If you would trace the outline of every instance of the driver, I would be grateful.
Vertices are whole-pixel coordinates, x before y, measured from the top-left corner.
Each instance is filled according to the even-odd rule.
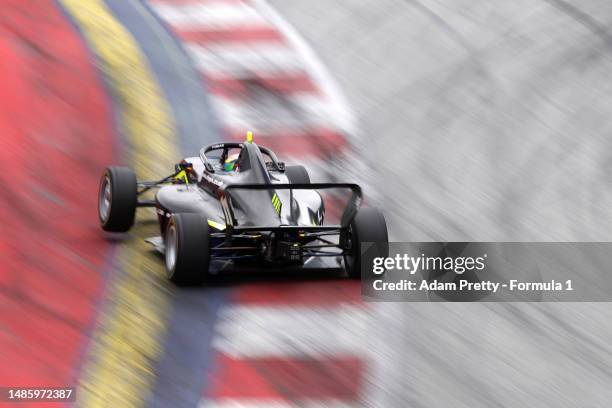
[[[235,154],[229,155],[223,164],[223,170],[227,172],[238,171],[239,166],[237,162],[239,157],[239,154]]]

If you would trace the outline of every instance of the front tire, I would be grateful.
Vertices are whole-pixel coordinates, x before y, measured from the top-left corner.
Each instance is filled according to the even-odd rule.
[[[349,226],[349,237],[350,247],[348,250],[348,254],[344,256],[345,268],[350,279],[359,279],[361,276],[361,266],[362,262],[361,255],[361,243],[366,242],[372,242],[378,245],[371,250],[376,251],[375,257],[388,257],[388,233],[385,219],[382,213],[376,208],[361,208]]]
[[[168,223],[165,234],[165,256],[166,270],[168,279],[177,284],[182,286],[201,285],[208,274],[210,261],[209,236],[209,229],[208,225],[200,214],[190,213],[179,213],[172,216]]]
[[[136,176],[133,171],[128,168],[122,167],[109,167],[104,171],[99,185],[98,212],[100,224],[105,231],[114,232],[125,232],[129,230],[134,223],[135,215],[137,204],[137,181]]]
[[[285,169],[285,174],[291,184],[310,184],[310,178],[307,170],[304,166],[298,165],[293,166],[287,166]]]

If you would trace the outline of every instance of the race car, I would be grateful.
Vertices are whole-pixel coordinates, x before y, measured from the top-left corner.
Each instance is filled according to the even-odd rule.
[[[204,283],[210,276],[211,265],[216,261],[235,264],[250,264],[262,266],[288,266],[302,268],[314,258],[333,257],[343,264],[348,276],[355,279],[361,276],[360,242],[388,243],[386,220],[378,208],[360,208],[363,193],[358,185],[350,183],[311,183],[307,170],[302,166],[285,166],[269,148],[255,144],[249,131],[246,142],[225,142],[212,144],[201,149],[198,157],[187,157],[177,164],[172,174],[158,181],[138,181],[134,172],[126,167],[109,167],[103,173],[99,187],[98,211],[100,224],[103,230],[111,232],[126,232],[134,225],[136,208],[154,206],[162,235],[146,239],[163,253],[168,278],[178,285],[192,285]],[[325,204],[321,191],[329,189],[343,189],[351,194],[336,224],[325,224]],[[156,188],[154,199],[144,199],[144,193]]]

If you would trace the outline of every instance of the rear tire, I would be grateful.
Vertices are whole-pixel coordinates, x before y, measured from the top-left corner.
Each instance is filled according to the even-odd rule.
[[[166,270],[168,279],[178,285],[183,286],[201,285],[204,281],[208,274],[210,261],[209,234],[209,227],[202,215],[194,213],[179,213],[173,215],[168,223],[165,234],[165,256]]]
[[[310,178],[307,170],[304,166],[298,165],[293,166],[287,166],[285,169],[285,174],[291,184],[310,184]]]
[[[134,223],[135,215],[137,204],[137,181],[136,176],[133,171],[128,168],[122,167],[109,167],[104,172],[101,179],[99,187],[98,211],[99,219],[102,229],[112,232],[124,232],[129,230]]]
[[[349,229],[350,248],[348,249],[349,253],[344,256],[345,269],[349,278],[356,279],[361,278],[361,243],[366,242],[373,242],[379,244],[371,250],[376,252],[374,256],[379,257],[388,257],[388,233],[385,219],[382,213],[376,208],[361,208],[351,223]]]

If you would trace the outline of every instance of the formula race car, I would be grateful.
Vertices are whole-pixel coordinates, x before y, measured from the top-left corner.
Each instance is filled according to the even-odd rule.
[[[311,183],[307,170],[302,166],[285,166],[270,149],[255,144],[249,131],[246,143],[229,142],[212,144],[201,149],[199,157],[187,157],[176,165],[174,173],[158,181],[138,181],[133,171],[124,167],[109,167],[103,173],[99,188],[98,210],[101,227],[109,232],[125,232],[134,225],[136,207],[155,207],[162,236],[147,239],[164,255],[167,275],[170,280],[181,285],[199,284],[207,279],[213,261],[217,260],[241,264],[274,265],[301,267],[314,258],[323,257],[343,258],[348,277],[360,278],[360,242],[388,243],[386,222],[381,212],[374,208],[360,208],[362,194],[359,185],[346,183]],[[338,222],[332,225],[325,224],[325,205],[320,191],[328,189],[344,189],[350,196]],[[154,199],[144,200],[144,193],[156,188]]]

